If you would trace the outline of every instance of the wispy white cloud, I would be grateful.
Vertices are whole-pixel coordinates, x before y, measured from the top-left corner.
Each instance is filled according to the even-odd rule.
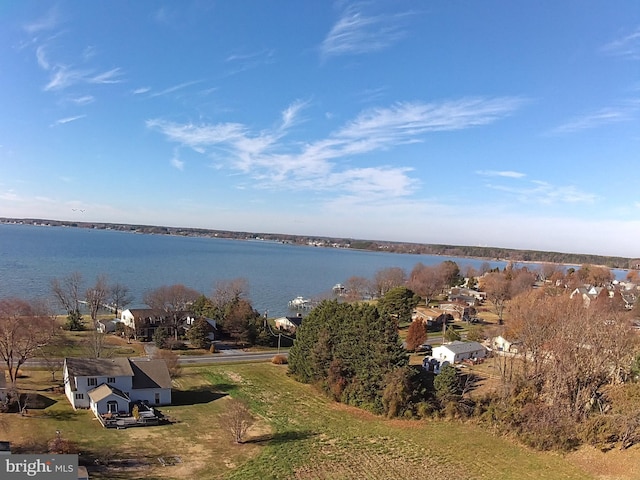
[[[57,126],[66,124],[86,117],[86,115],[82,114],[84,115],[81,115],[69,117],[62,118],[57,120],[50,125],[50,127],[55,127]]]
[[[54,29],[59,26],[60,18],[58,12],[56,8],[52,8],[42,17],[23,26],[25,31],[30,34],[36,34],[41,32],[50,30]]]
[[[272,64],[275,60],[275,50],[271,49],[264,49],[259,51],[247,53],[238,53],[230,54],[224,61],[231,67],[230,71],[226,72],[226,75],[233,75],[265,65]]]
[[[635,31],[623,37],[614,40],[601,47],[602,52],[608,55],[616,56],[634,60],[640,59],[640,26]]]
[[[202,82],[202,80],[195,80],[181,83],[167,88],[161,91],[157,92],[153,92],[148,95],[151,97],[155,97],[162,96],[181,90],[193,85],[198,84]],[[138,92],[141,93],[146,93],[144,92]]]
[[[5,191],[0,191],[0,200],[10,201],[12,202],[16,202],[21,200],[21,197],[13,190],[7,190]]]
[[[174,154],[170,161],[171,165],[175,168],[181,171],[185,170],[184,169],[184,161],[180,159],[176,151]]]
[[[632,120],[640,105],[637,101],[629,101],[615,107],[606,107],[596,111],[588,113],[582,116],[576,117],[563,124],[559,125],[550,132],[553,134],[562,134],[573,133],[589,129],[597,128],[605,125]]]
[[[521,201],[525,203],[532,203],[544,205],[554,205],[560,203],[571,204],[584,203],[591,204],[597,200],[598,196],[594,194],[582,191],[573,185],[563,186],[554,185],[548,182],[535,180],[523,186],[511,186],[488,184],[487,187],[496,190],[508,193],[514,195]]]
[[[480,170],[475,173],[482,176],[492,177],[496,177],[517,178],[515,179],[523,178],[527,175],[521,172],[513,171],[505,171],[483,170]]]
[[[92,103],[95,101],[95,97],[91,95],[81,95],[83,96],[72,97],[68,98],[68,101],[76,105],[82,106],[85,105]]]
[[[297,100],[290,105],[282,112],[282,122],[281,129],[287,129],[296,123],[298,119],[300,111],[304,109],[308,104],[308,102],[300,100]]]
[[[41,45],[36,48],[36,57],[38,64],[41,68],[45,70],[49,70],[50,66],[49,62],[48,62],[46,53],[44,45]]]
[[[401,21],[407,14],[377,15],[368,15],[362,11],[363,4],[349,6],[344,10],[323,41],[320,47],[320,52],[323,58],[333,56],[369,53],[385,49],[402,39],[406,34]]]
[[[92,75],[87,78],[88,83],[97,84],[108,84],[121,83],[122,81],[121,77],[122,73],[121,69],[118,67],[107,71]]]
[[[249,175],[265,188],[279,187],[283,184],[311,191],[340,191],[344,194],[396,197],[411,194],[418,183],[410,177],[411,169],[405,167],[373,166],[353,169],[348,162],[356,155],[390,149],[397,145],[421,141],[422,137],[429,132],[463,129],[491,123],[509,115],[523,104],[522,98],[485,98],[478,98],[436,103],[399,103],[390,107],[367,110],[328,136],[308,143],[286,141],[288,130],[293,124],[305,102],[295,102],[283,111],[280,126],[275,129],[253,132],[245,125],[236,123],[202,124],[182,124],[156,119],[146,121],[148,128],[159,131],[172,141],[191,148],[206,149],[207,153],[226,159],[228,167]]]
[[[380,87],[378,88],[372,88],[363,90],[359,95],[360,99],[359,100],[363,103],[370,103],[375,101],[379,101],[384,95],[388,89],[385,87]]]
[[[132,94],[137,95],[144,94],[150,91],[152,89],[149,87],[139,87],[141,88],[137,88],[132,91]]]
[[[67,67],[67,66],[58,65],[51,68],[51,76],[49,82],[44,88],[45,91],[56,91],[63,90],[71,86],[78,84],[110,84],[119,83],[123,81],[121,77],[122,73],[121,68],[116,68],[96,74],[95,70],[86,70]]]

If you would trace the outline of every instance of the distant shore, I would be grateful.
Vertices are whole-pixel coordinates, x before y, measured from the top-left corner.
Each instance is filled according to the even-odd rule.
[[[562,265],[568,267],[579,267],[584,264],[603,266],[623,270],[640,269],[640,258],[635,258],[584,254],[511,249],[506,248],[413,243],[302,235],[235,231],[198,228],[97,222],[87,222],[26,218],[7,218],[1,217],[0,224],[13,224],[43,226],[50,226],[111,230],[142,234],[164,235],[245,240],[258,240],[295,245],[396,253],[432,255],[492,261],[501,261],[528,264],[541,264],[545,263]]]

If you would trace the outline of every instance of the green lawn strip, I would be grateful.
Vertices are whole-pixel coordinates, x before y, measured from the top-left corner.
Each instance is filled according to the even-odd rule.
[[[366,478],[389,478],[389,469],[412,474],[426,468],[436,469],[443,478],[481,478],[489,475],[493,478],[585,479],[590,477],[569,464],[560,456],[532,451],[495,436],[472,424],[426,421],[391,421],[334,405],[310,387],[298,383],[285,375],[286,369],[268,364],[211,367],[210,372],[242,379],[237,383],[239,390],[230,394],[249,399],[254,412],[269,419],[274,432],[271,439],[259,455],[231,473],[228,478],[234,479],[255,478],[290,478],[300,471],[309,471],[308,478],[318,478],[323,466],[341,468],[342,461],[361,462],[362,466],[352,465],[336,475],[351,479],[364,473]]]

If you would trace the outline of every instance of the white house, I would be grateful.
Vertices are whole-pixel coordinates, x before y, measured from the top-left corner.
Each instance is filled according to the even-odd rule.
[[[518,353],[518,346],[521,342],[514,340],[509,340],[501,336],[496,336],[491,341],[491,348],[496,351],[501,352]]]
[[[180,334],[184,331],[184,326],[189,324],[193,319],[189,313],[182,311],[171,314],[162,310],[148,309],[130,309],[124,310],[121,314],[120,321],[131,330],[136,338],[140,337],[144,338],[151,339],[156,329],[161,327],[165,329],[170,336],[174,335],[176,328]]]
[[[446,344],[433,348],[432,357],[440,361],[447,361],[451,363],[458,363],[466,359],[478,359],[486,357],[486,348],[478,342],[467,342],[456,341]]]
[[[74,409],[83,408],[90,408],[97,414],[124,412],[129,413],[131,404],[137,402],[147,403],[152,406],[167,405],[171,403],[171,379],[166,364],[163,360],[150,360],[146,359],[134,360],[126,358],[93,359],[89,358],[65,358],[64,365],[64,375],[65,393]]]
[[[279,318],[275,319],[274,323],[276,328],[293,332],[298,328],[299,328],[303,320],[301,316],[291,317],[284,316]]]
[[[120,319],[115,318],[108,320],[104,319],[98,320],[96,327],[100,333],[110,333],[115,332],[117,328],[117,324],[120,323]]]

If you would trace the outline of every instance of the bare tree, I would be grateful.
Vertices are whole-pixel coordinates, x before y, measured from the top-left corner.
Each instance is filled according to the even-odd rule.
[[[152,358],[159,359],[163,360],[166,364],[171,378],[174,378],[180,375],[181,371],[181,367],[179,363],[179,357],[173,350],[158,349]]]
[[[356,301],[361,300],[370,296],[371,294],[371,282],[367,278],[358,276],[353,276],[348,278],[345,284],[345,288],[346,298],[349,301]]]
[[[59,357],[60,355],[60,351],[64,343],[64,338],[61,334],[62,333],[57,334],[49,341],[47,345],[39,345],[39,357],[44,361],[46,370],[50,372],[52,376],[52,382],[55,382],[55,374],[62,369],[64,361]]]
[[[245,435],[254,422],[254,420],[249,409],[244,402],[236,399],[231,399],[228,403],[228,407],[226,412],[220,415],[219,422],[223,429],[227,430],[235,443],[242,443]]]
[[[67,313],[69,315],[80,312],[81,290],[83,280],[82,275],[78,272],[74,272],[69,275],[61,279],[55,278],[51,280],[51,286],[54,296],[60,305]]]
[[[54,319],[45,305],[41,303],[28,301],[16,298],[0,299],[0,357],[6,366],[12,387],[15,386],[19,371],[22,366],[27,360],[36,356],[40,347],[47,344],[51,340],[55,333]]]
[[[85,298],[89,312],[94,328],[97,328],[97,320],[98,313],[104,306],[108,297],[110,288],[109,287],[106,276],[101,275],[97,277],[95,285],[87,289],[85,293]]]
[[[503,314],[507,302],[511,297],[511,293],[509,285],[509,281],[504,273],[493,272],[487,274],[482,277],[481,285],[481,289],[486,292],[488,299],[492,302],[496,315],[498,315],[498,323],[503,325]]]
[[[445,286],[445,279],[443,273],[438,267],[426,266],[421,263],[418,263],[411,272],[407,286],[417,294],[425,299],[427,306],[434,297],[442,292]]]
[[[127,306],[133,301],[133,297],[129,292],[129,288],[121,283],[115,283],[110,286],[109,292],[109,299],[115,311],[115,315],[118,316],[118,311],[123,309]]]
[[[93,326],[89,345],[89,352],[93,358],[101,358],[104,348],[104,340],[105,334],[99,330],[98,313],[104,306],[109,294],[110,289],[105,275],[98,276],[94,285],[86,290],[85,297],[87,305]]]
[[[230,280],[222,280],[215,283],[212,301],[215,307],[224,310],[227,306],[244,298],[248,295],[249,289],[247,280],[243,278],[238,278]]]
[[[202,295],[197,291],[180,284],[168,286],[162,286],[153,290],[149,291],[144,295],[143,300],[150,308],[164,311],[171,319],[175,341],[178,340],[178,331],[180,324],[181,316],[190,309],[192,304]]]
[[[380,297],[384,296],[390,289],[400,286],[404,286],[406,282],[406,273],[401,267],[390,267],[378,271],[375,275],[374,286],[375,286],[376,294]]]

